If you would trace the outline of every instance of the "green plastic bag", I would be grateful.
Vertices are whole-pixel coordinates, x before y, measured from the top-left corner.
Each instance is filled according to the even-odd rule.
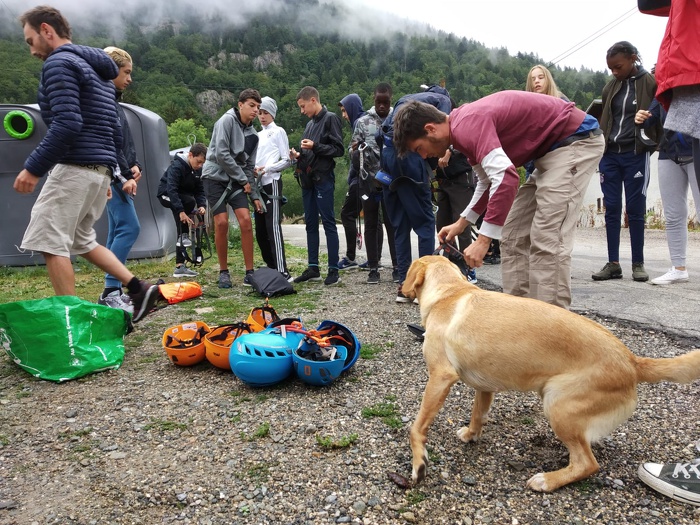
[[[47,380],[61,382],[109,369],[116,369],[122,364],[124,357],[123,338],[130,325],[129,315],[124,311],[88,302],[74,296],[56,296],[48,298],[0,304],[0,344],[15,363],[33,376]]]

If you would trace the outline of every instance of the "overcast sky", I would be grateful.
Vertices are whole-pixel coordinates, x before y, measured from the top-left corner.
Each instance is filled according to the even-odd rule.
[[[489,47],[506,47],[511,55],[521,52],[537,54],[544,62],[555,62],[561,67],[585,67],[598,71],[606,70],[605,51],[617,41],[627,40],[638,48],[648,70],[655,64],[667,19],[638,13],[636,0],[482,0],[478,2],[471,0],[322,0],[320,2],[344,5],[342,15],[319,21],[314,19],[324,10],[297,13],[300,25],[328,31],[337,30],[347,37],[366,39],[390,29],[401,29],[396,16],[429,24],[434,28],[478,41]],[[203,0],[193,3],[189,0],[121,0],[116,4],[111,0],[0,0],[0,17],[10,16],[14,18],[27,9],[44,2],[61,9],[75,26],[82,22],[89,26],[94,18],[104,19],[95,12],[109,13],[109,23],[118,33],[119,19],[118,12],[130,13],[149,5],[149,12],[143,19],[144,24],[154,24],[164,17],[172,16],[176,5],[204,16],[214,9],[234,23],[241,24],[249,15],[275,11],[287,0]]]
[[[550,61],[598,35],[598,37],[558,63],[560,67],[586,67],[597,71],[607,69],[605,55],[608,48],[617,41],[627,40],[638,48],[646,68],[650,69],[656,61],[659,46],[663,36],[667,18],[639,14],[636,0],[480,0],[436,0],[431,2],[423,0],[358,0],[367,5],[425,22],[436,28],[478,41],[489,47],[506,47],[512,56],[519,51],[537,54],[545,61]]]

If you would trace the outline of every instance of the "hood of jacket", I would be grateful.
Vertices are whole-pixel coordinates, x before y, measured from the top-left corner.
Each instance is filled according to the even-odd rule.
[[[89,64],[102,79],[110,81],[116,78],[119,73],[119,68],[111,57],[100,49],[91,47],[73,44],[65,44],[55,49],[49,56],[49,58],[55,55],[58,59],[60,53],[71,53],[81,58]]]
[[[340,101],[340,105],[344,107],[349,119],[350,125],[353,130],[357,119],[364,114],[364,111],[361,99],[358,94],[353,93],[346,96]]]

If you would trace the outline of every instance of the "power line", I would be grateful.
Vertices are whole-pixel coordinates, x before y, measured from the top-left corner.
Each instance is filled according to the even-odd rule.
[[[549,63],[555,65],[591,43],[623,22],[632,16],[637,12],[637,8],[635,7],[610,22],[564,52],[554,57]]]

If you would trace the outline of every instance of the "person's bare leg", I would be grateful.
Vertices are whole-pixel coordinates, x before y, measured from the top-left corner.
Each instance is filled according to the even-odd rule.
[[[81,256],[102,270],[112,275],[125,285],[129,283],[134,276],[109,249],[99,244],[97,247]]]
[[[247,208],[240,208],[235,210],[236,217],[239,223],[241,235],[241,243],[245,267],[246,270],[252,270],[254,266],[254,252],[253,239],[252,222],[250,212]]]
[[[73,268],[71,263],[70,258],[46,253],[43,253],[46,263],[47,269],[51,283],[57,296],[68,295],[75,296],[75,277]]]
[[[220,270],[228,270],[227,254],[228,250],[228,232],[229,226],[228,217],[228,213],[221,213],[214,215],[215,237],[215,246]]]

